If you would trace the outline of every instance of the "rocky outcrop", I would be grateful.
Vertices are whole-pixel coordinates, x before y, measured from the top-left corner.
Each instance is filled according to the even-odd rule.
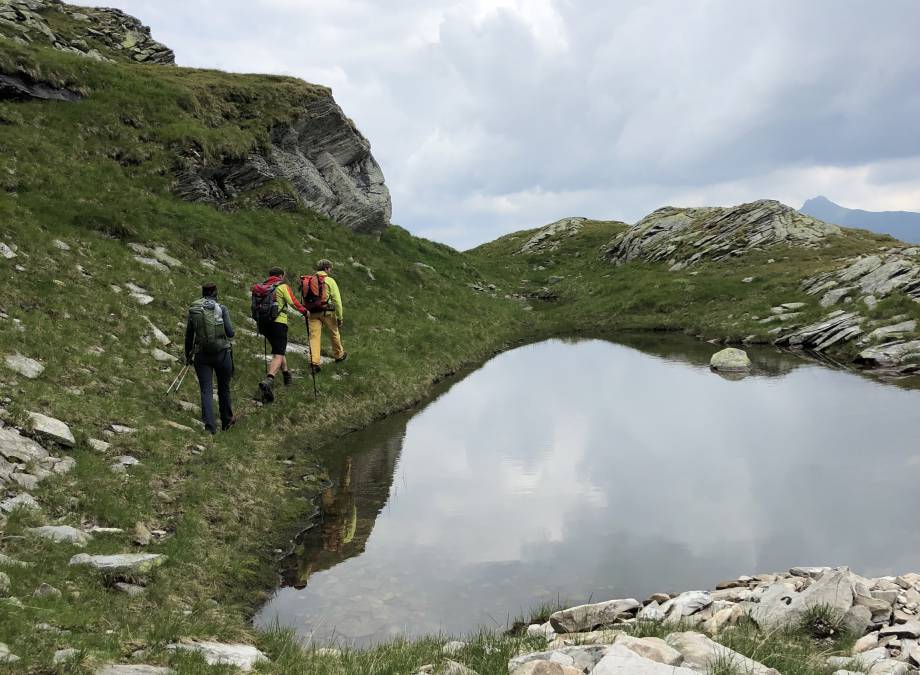
[[[710,207],[704,208],[661,208],[644,218],[612,241],[604,254],[606,259],[617,265],[636,260],[667,263],[673,272],[706,260],[718,261],[783,244],[792,244],[805,247],[814,247],[827,237],[841,234],[840,228],[799,213],[792,208],[772,200],[762,200],[727,208]]]
[[[564,239],[574,236],[583,229],[586,219],[577,217],[563,219],[542,227],[525,242],[515,254],[529,254],[556,251]]]
[[[392,210],[390,195],[380,168],[370,151],[370,144],[328,93],[308,101],[296,121],[277,125],[271,131],[269,149],[252,153],[243,160],[211,165],[194,156],[186,157],[178,171],[176,192],[185,199],[224,206],[239,196],[283,182],[285,190],[267,190],[267,197],[260,204],[271,208],[290,209],[303,206],[331,218],[355,231],[370,233],[382,231],[389,223]]]
[[[680,673],[687,675],[712,672],[714,664],[731,664],[733,672],[779,675],[778,671],[713,640],[743,620],[752,620],[765,632],[791,627],[804,629],[819,637],[845,632],[858,637],[850,655],[827,657],[828,671],[857,664],[864,673],[913,673],[920,663],[920,574],[872,578],[861,577],[845,567],[798,567],[782,573],[744,576],[719,584],[715,590],[653,595],[637,613],[634,600],[615,600],[563,610],[553,616],[606,618],[605,630],[570,633],[561,621],[528,627],[527,636],[547,640],[546,650],[520,654],[508,662],[509,673],[543,672],[536,664],[570,667],[589,675]],[[665,639],[631,636],[643,622],[675,626]],[[594,619],[570,624],[575,631],[599,625]],[[600,611],[614,606],[618,611]]]
[[[33,99],[59,101],[74,101],[81,98],[81,94],[75,91],[49,83],[39,81],[23,75],[10,75],[0,73],[0,100],[26,100]]]
[[[57,0],[0,0],[0,36],[22,44],[33,44],[50,46],[60,50],[99,60],[117,60],[141,63],[174,64],[175,60],[173,50],[152,39],[149,28],[135,18],[117,9],[80,7],[65,4]],[[49,21],[51,14],[58,14],[61,20]]]
[[[877,253],[847,260],[842,267],[805,279],[801,285],[802,291],[820,298],[820,304],[824,307],[861,300],[862,304],[871,308],[881,299],[895,293],[901,293],[920,303],[920,247],[888,248]]]

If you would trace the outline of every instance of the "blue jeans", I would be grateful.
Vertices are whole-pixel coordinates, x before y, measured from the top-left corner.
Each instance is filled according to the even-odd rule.
[[[227,349],[217,354],[199,354],[195,356],[194,365],[199,384],[201,396],[202,420],[206,430],[212,434],[216,433],[213,405],[213,374],[217,376],[219,411],[222,426],[225,430],[233,416],[230,388],[230,383],[233,372],[233,366],[231,350]]]

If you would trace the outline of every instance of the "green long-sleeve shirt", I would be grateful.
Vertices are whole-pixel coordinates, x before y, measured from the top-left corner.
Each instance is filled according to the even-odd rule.
[[[327,288],[328,298],[335,308],[335,316],[340,321],[344,319],[344,310],[340,290],[335,280],[325,272],[318,272],[317,274],[324,277]]]

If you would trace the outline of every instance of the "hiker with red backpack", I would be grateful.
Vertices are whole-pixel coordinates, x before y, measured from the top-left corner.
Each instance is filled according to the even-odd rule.
[[[252,307],[251,305],[252,318],[256,321],[259,334],[264,336],[271,348],[272,358],[268,365],[265,379],[260,382],[259,386],[263,402],[269,403],[274,400],[273,384],[277,372],[281,369],[285,386],[291,385],[292,377],[286,359],[286,353],[288,337],[288,307],[293,308],[302,315],[309,317],[308,310],[295,297],[285,279],[284,269],[273,267],[269,272],[269,278],[261,284],[254,284],[251,289]]]
[[[308,329],[310,344],[311,370],[315,373],[320,371],[321,332],[324,327],[328,330],[335,362],[343,362],[347,357],[339,332],[344,320],[344,313],[340,290],[336,282],[330,275],[333,268],[333,263],[325,258],[317,262],[315,274],[301,276],[301,290],[304,304],[309,311],[308,320]]]

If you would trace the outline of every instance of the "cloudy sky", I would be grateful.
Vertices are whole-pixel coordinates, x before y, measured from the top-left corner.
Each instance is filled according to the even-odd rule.
[[[819,193],[852,208],[920,210],[920,1],[911,0],[511,0],[105,0],[151,24],[155,37],[175,49],[179,65],[289,74],[332,87],[336,99],[370,139],[393,195],[395,221],[416,233],[465,248],[508,232],[575,215],[632,222],[661,205],[730,204],[765,196],[796,205]]]

